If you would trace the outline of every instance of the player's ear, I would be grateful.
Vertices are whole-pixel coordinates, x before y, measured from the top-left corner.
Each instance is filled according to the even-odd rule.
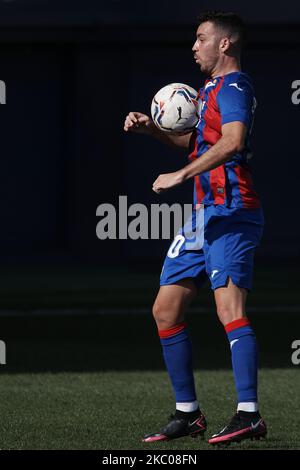
[[[220,41],[219,47],[220,51],[224,53],[225,52],[229,49],[230,45],[230,39],[227,37],[223,37]]]

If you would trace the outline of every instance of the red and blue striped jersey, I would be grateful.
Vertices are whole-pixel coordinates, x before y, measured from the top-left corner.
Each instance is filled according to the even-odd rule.
[[[250,78],[246,73],[234,72],[226,75],[206,80],[203,87],[198,91],[202,104],[199,123],[193,132],[191,139],[189,161],[199,158],[222,137],[222,125],[235,121],[242,121],[247,127],[247,133],[243,150],[233,156],[230,160],[214,169],[195,176],[194,189],[194,203],[207,205],[222,204],[233,207],[255,208],[260,206],[259,198],[253,187],[252,175],[249,165],[249,160],[252,156],[249,141],[249,136],[251,132],[256,104],[253,87]]]

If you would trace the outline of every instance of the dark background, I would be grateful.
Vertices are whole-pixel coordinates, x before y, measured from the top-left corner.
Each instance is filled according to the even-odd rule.
[[[96,236],[96,207],[103,202],[118,204],[118,195],[127,195],[129,203],[192,202],[192,184],[186,184],[164,196],[157,196],[151,190],[153,180],[161,173],[177,169],[187,162],[185,154],[177,153],[146,137],[123,133],[123,124],[127,111],[136,110],[149,113],[152,96],[164,84],[179,81],[199,89],[204,80],[193,60],[191,49],[197,25],[197,14],[207,8],[232,9],[243,16],[249,27],[248,43],[243,55],[243,70],[252,75],[258,102],[253,137],[255,182],[265,210],[266,230],[257,258],[293,262],[299,260],[299,133],[300,107],[291,103],[292,82],[300,78],[300,6],[298,2],[285,2],[284,7],[270,2],[208,2],[150,1],[143,2],[62,0],[0,1],[0,79],[6,82],[7,103],[0,108],[1,135],[0,208],[1,219],[0,242],[0,260],[3,265],[66,264],[75,263],[93,265],[104,263],[129,264],[143,260],[160,268],[169,241],[140,240],[136,241],[98,240]]]

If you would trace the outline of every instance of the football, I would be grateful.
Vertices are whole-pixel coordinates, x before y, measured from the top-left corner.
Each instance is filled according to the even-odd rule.
[[[155,95],[152,101],[151,108],[151,112],[152,118],[156,126],[162,131],[177,134],[184,134],[192,131],[199,122],[200,110],[200,99],[197,100],[198,95],[197,91],[188,85],[180,83],[171,83],[160,89]]]

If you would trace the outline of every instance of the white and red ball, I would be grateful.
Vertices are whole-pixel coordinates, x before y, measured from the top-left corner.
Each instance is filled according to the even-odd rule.
[[[156,93],[152,101],[151,108],[151,112],[152,118],[156,126],[162,131],[177,134],[182,134],[190,132],[195,128],[199,121],[201,103],[197,91],[188,85],[180,83],[173,83],[165,86]]]

